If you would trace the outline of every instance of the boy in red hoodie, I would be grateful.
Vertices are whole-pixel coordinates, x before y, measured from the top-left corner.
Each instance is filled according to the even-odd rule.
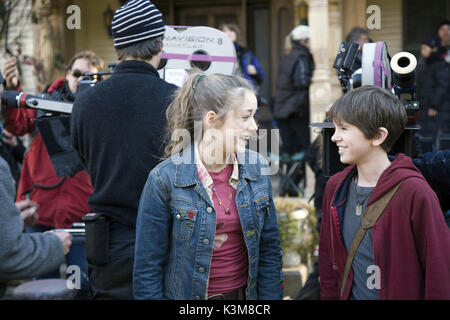
[[[329,115],[335,126],[335,132],[331,139],[338,147],[341,162],[351,166],[331,177],[327,184],[323,200],[323,215],[319,246],[319,268],[322,299],[450,299],[450,232],[444,221],[438,199],[410,158],[402,154],[397,154],[394,160],[390,161],[387,153],[403,131],[407,121],[405,108],[397,98],[386,90],[372,86],[364,86],[350,91],[338,99],[330,110]],[[401,182],[400,186],[385,208],[379,219],[366,233],[356,252],[341,295],[341,288],[346,260],[354,238],[359,229],[367,207]]]

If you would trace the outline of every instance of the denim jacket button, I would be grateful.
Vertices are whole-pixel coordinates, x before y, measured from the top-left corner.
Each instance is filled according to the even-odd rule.
[[[206,270],[202,267],[200,267],[199,270],[200,273],[204,273],[205,271]]]
[[[208,245],[209,244],[209,240],[208,239],[204,239],[203,242],[203,244]]]
[[[177,220],[180,220],[181,219],[181,215],[179,214],[177,214],[176,217]]]
[[[208,213],[212,213],[212,211],[213,211],[211,207],[208,207],[207,210]]]

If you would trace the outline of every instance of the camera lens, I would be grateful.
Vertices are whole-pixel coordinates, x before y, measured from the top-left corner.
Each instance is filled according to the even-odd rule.
[[[403,68],[408,66],[410,63],[410,62],[409,58],[405,57],[401,57],[398,61],[398,65]]]
[[[191,61],[190,63],[191,67],[196,67],[204,71],[205,71],[210,67],[211,63],[210,61]],[[193,55],[204,55],[209,57],[208,53],[206,51],[202,50],[198,50],[194,52]]]

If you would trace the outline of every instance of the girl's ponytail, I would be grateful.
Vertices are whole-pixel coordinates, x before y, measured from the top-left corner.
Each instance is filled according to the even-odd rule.
[[[189,71],[188,77],[183,86],[175,92],[175,98],[166,110],[167,127],[166,138],[167,144],[165,148],[164,159],[168,158],[182,150],[188,141],[178,139],[175,141],[172,140],[172,134],[178,130],[186,129],[193,139],[194,135],[194,123],[195,117],[194,113],[195,103],[193,100],[193,96],[195,88],[195,82],[202,73],[201,69],[194,68]]]

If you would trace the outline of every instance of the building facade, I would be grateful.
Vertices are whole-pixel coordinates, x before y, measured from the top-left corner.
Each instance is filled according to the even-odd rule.
[[[203,25],[217,28],[222,22],[235,22],[241,29],[240,42],[251,49],[261,62],[266,78],[261,89],[262,96],[269,102],[274,95],[279,58],[284,53],[285,39],[294,26],[302,23],[311,26],[311,47],[316,65],[311,91],[311,122],[319,122],[323,120],[325,110],[342,92],[335,71],[332,67],[338,47],[350,30],[357,26],[369,29],[369,36],[374,41],[386,41],[390,55],[406,50],[418,55],[421,39],[436,32],[438,22],[450,15],[450,0],[242,0],[153,0],[154,4],[162,11],[166,25]],[[46,86],[64,73],[64,66],[75,52],[88,49],[94,50],[106,63],[117,61],[109,28],[114,11],[126,1],[120,0],[11,0],[0,3],[0,66],[8,55],[18,56],[24,91],[41,92]]]

